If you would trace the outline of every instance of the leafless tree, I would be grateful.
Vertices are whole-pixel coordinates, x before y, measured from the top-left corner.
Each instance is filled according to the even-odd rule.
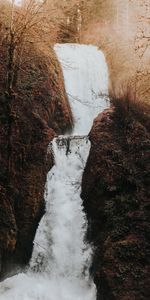
[[[52,23],[49,15],[46,10],[46,0],[38,2],[35,0],[24,0],[20,6],[16,6],[14,0],[12,0],[11,4],[7,10],[7,14],[4,19],[5,25],[3,27],[3,31],[1,35],[5,44],[7,51],[7,80],[6,89],[9,96],[12,96],[13,90],[17,83],[18,77],[19,72],[23,65],[25,60],[28,59],[24,54],[26,49],[31,47],[33,45],[38,45],[38,47],[42,47],[43,45],[50,44],[50,38],[53,34],[52,29],[54,25]]]
[[[12,2],[4,3],[0,3],[0,56],[2,51],[4,59],[0,60],[0,79],[5,90],[5,96],[3,95],[5,102],[5,107],[7,114],[7,125],[8,147],[7,155],[8,153],[8,176],[11,171],[12,135],[13,126],[16,122],[14,108],[14,102],[16,98],[16,94],[18,93],[20,85],[23,93],[23,88],[19,81],[25,73],[24,77],[27,82],[31,70],[27,67],[36,62],[36,54],[38,58],[41,51],[41,58],[44,52],[51,44],[51,36],[53,35],[52,24],[50,16],[46,10],[46,1],[42,2],[38,2],[35,0],[24,0],[18,7],[13,0]],[[4,78],[6,73],[6,79]]]

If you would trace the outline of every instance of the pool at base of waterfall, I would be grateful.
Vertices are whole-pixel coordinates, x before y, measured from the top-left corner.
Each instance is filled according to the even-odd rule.
[[[89,270],[91,263],[92,249],[91,245],[86,242],[85,237],[87,229],[87,223],[86,216],[83,210],[82,203],[80,196],[82,175],[90,149],[90,143],[87,135],[97,114],[109,106],[106,95],[108,94],[108,76],[107,67],[103,53],[93,46],[66,44],[62,45],[58,44],[55,48],[56,53],[62,65],[66,89],[74,117],[74,129],[70,136],[65,135],[55,138],[49,147],[52,147],[55,160],[55,164],[48,174],[45,190],[46,213],[41,220],[35,236],[33,254],[28,269],[21,273],[6,279],[0,283],[0,300],[88,300],[96,300],[96,289],[92,279],[89,275]]]

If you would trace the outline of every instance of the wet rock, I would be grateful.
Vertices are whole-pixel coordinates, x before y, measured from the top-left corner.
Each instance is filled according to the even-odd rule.
[[[139,121],[131,117],[124,122],[116,117],[113,109],[105,111],[96,118],[92,129],[90,133],[91,148],[90,153],[83,176],[82,185],[82,196],[89,223],[87,237],[94,245],[94,253],[93,262],[91,268],[91,273],[94,278],[98,293],[96,299],[111,300],[127,300],[132,299],[148,300],[150,293],[150,267],[149,263],[150,249],[150,240],[149,231],[150,227],[149,220],[149,195],[148,191],[149,181],[149,163],[150,133]]]
[[[32,251],[33,241],[37,226],[45,210],[44,191],[47,173],[54,164],[53,155],[50,149],[47,150],[49,144],[56,134],[70,130],[73,123],[72,113],[66,96],[61,68],[56,58],[54,51],[50,48],[48,54],[42,54],[37,50],[31,49],[29,62],[25,62],[24,71],[20,73],[19,82],[13,94],[13,99],[9,102],[4,88],[5,84],[5,67],[0,74],[1,100],[0,111],[0,196],[0,250],[3,263],[1,275],[3,275],[17,264],[25,264],[29,261]],[[1,51],[2,62],[5,62],[5,51]]]

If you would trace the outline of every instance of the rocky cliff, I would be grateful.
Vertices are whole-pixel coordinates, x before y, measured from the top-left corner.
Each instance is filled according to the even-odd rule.
[[[11,269],[11,265],[18,264],[22,264],[27,263],[30,257],[32,249],[32,244],[38,223],[44,212],[44,198],[43,198],[47,172],[53,166],[53,159],[51,151],[46,152],[48,145],[55,135],[71,129],[73,123],[72,116],[65,91],[62,72],[59,64],[52,49],[45,53],[32,48],[27,56],[23,69],[20,73],[17,87],[13,91],[11,97],[5,92],[6,70],[6,52],[4,48],[1,48],[0,55],[0,123],[0,223],[0,242],[1,274],[3,274]]]
[[[82,187],[82,197],[84,202],[84,206],[88,217],[88,239],[94,244],[94,255],[91,270],[98,292],[97,299],[106,300],[148,300],[150,294],[149,259],[150,255],[149,216],[149,197],[148,193],[149,183],[149,158],[150,134],[148,124],[143,124],[129,114],[127,119],[113,109],[105,111],[97,117],[90,133],[91,150],[83,176]]]

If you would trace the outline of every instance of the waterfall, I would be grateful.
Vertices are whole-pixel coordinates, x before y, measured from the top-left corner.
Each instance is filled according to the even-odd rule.
[[[0,285],[0,300],[69,300],[96,300],[96,294],[95,286],[89,275],[89,269],[91,261],[92,250],[90,245],[86,243],[85,238],[87,227],[87,223],[80,196],[82,175],[90,149],[90,143],[87,135],[92,125],[93,120],[99,112],[108,106],[108,104],[103,94],[107,94],[108,81],[107,68],[103,53],[93,46],[67,44],[65,45],[56,45],[55,50],[62,65],[66,89],[74,117],[75,123],[74,130],[70,136],[65,135],[55,138],[49,146],[53,151],[55,160],[55,164],[48,174],[45,191],[46,211],[38,227],[34,242],[34,247],[29,269],[25,272],[14,276],[3,281]]]
[[[46,212],[40,225],[34,241],[35,245],[32,258],[30,265],[36,271],[39,267],[53,278],[55,277],[61,279],[63,277],[73,279],[80,278],[80,275],[85,272],[90,255],[90,249],[84,242],[84,235],[86,228],[86,219],[82,209],[82,202],[80,196],[80,186],[81,178],[90,146],[90,144],[87,137],[77,137],[72,136],[68,137],[59,137],[54,139],[53,144],[53,148],[55,159],[55,165],[48,175],[47,182],[47,186],[45,195],[46,203]]]
[[[89,45],[67,44],[59,44],[55,46],[55,50],[61,63],[63,70],[65,85],[67,93],[73,113],[74,117],[75,123],[73,134],[81,135],[88,134],[91,128],[94,118],[110,104],[106,102],[108,98],[103,95],[108,95],[108,73],[107,66],[105,60],[104,54],[100,51],[94,46]]]

